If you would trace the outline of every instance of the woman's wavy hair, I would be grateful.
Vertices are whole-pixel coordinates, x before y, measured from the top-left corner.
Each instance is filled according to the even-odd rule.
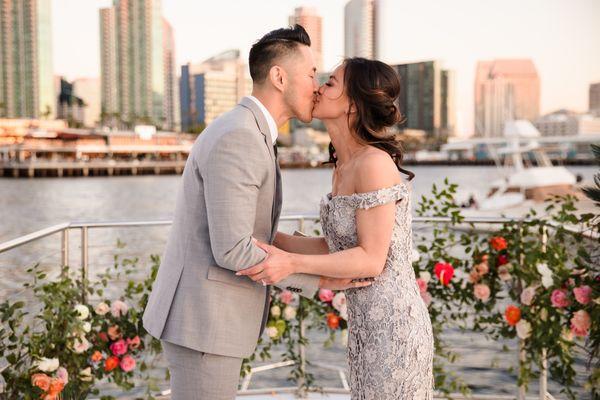
[[[351,131],[359,142],[376,147],[386,152],[391,156],[400,172],[405,173],[411,181],[415,175],[402,167],[403,153],[403,147],[396,134],[388,129],[401,122],[403,119],[396,103],[400,94],[401,87],[399,77],[392,67],[380,61],[356,57],[344,59],[344,89],[350,101],[350,107],[354,106],[356,113],[356,117],[352,125],[350,119],[350,111],[348,115],[348,122]],[[329,163],[337,164],[337,159],[333,145],[331,142],[329,148]]]

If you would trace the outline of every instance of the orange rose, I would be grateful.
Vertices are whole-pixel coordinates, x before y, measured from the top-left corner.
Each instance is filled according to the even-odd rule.
[[[49,389],[50,385],[50,379],[46,374],[42,373],[37,373],[31,376],[31,384],[36,387],[40,388],[41,390],[45,392]]]
[[[109,327],[107,331],[110,338],[113,341],[121,338],[122,336],[122,334],[119,327],[116,325],[114,326]]]
[[[497,237],[492,237],[490,240],[490,244],[493,249],[497,251],[499,251],[503,250],[507,248],[507,243],[505,238],[499,236]]]
[[[510,326],[514,326],[520,321],[521,317],[521,312],[519,308],[513,305],[510,305],[506,308],[505,313],[505,318],[507,322]]]
[[[57,395],[62,391],[64,387],[64,383],[61,379],[57,378],[52,378],[50,382],[50,387],[48,391],[49,396],[50,395]]]
[[[91,359],[94,362],[98,362],[102,360],[103,358],[103,356],[101,352],[100,351],[96,351],[92,354]]]
[[[105,361],[104,370],[107,372],[109,372],[118,367],[120,361],[118,357],[114,356],[110,356],[112,357],[108,357]]]
[[[335,314],[334,313],[330,313],[328,314],[327,315],[327,323],[330,329],[334,330],[338,328],[339,326],[339,322],[340,318]]]

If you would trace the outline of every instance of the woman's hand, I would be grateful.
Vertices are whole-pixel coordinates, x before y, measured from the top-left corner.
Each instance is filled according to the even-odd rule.
[[[274,284],[284,279],[295,272],[291,254],[275,247],[254,239],[255,244],[267,253],[267,257],[262,262],[251,267],[237,272],[236,275],[241,276],[245,275],[256,282],[260,282],[264,285],[270,284]]]

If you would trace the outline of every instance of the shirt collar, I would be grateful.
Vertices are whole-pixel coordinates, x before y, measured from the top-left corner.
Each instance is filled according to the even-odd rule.
[[[269,128],[272,140],[274,145],[278,136],[278,131],[276,123],[274,119],[267,109],[255,96],[249,95],[247,97],[255,102],[263,113],[267,121]]]

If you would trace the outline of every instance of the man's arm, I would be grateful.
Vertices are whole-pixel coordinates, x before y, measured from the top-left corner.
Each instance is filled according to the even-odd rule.
[[[258,196],[260,188],[267,176],[268,166],[263,149],[262,137],[255,132],[247,130],[237,130],[226,133],[214,144],[206,161],[201,169],[212,253],[217,264],[224,268],[236,271],[255,265],[265,258],[266,253],[252,242],[252,237],[255,221]]]

